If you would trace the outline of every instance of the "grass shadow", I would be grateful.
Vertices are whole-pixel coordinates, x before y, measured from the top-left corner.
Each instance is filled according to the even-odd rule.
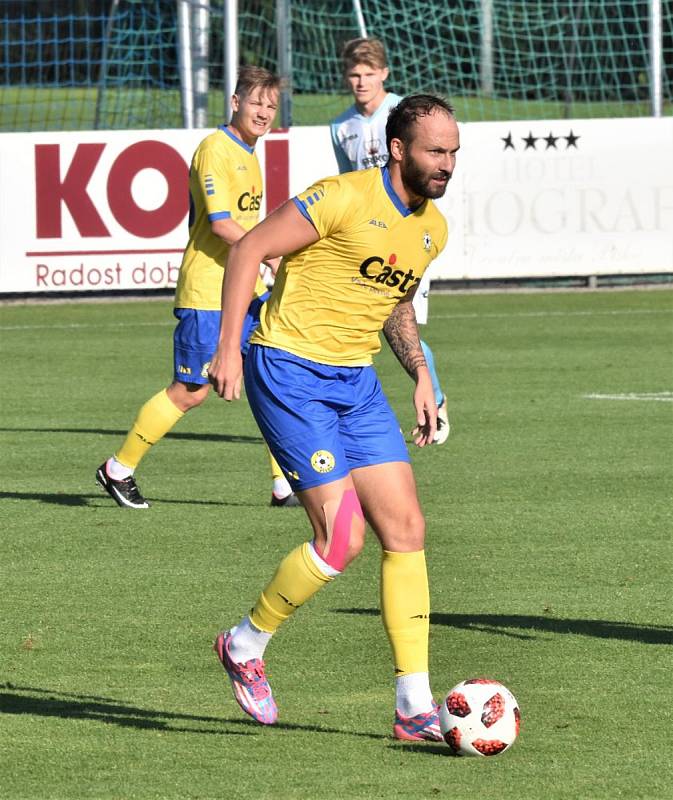
[[[534,639],[538,633],[570,634],[608,639],[627,640],[648,644],[660,644],[673,645],[673,627],[661,625],[639,625],[627,622],[585,619],[570,619],[531,615],[485,614],[450,614],[440,613],[431,613],[430,620],[431,624],[495,634],[522,639]],[[335,609],[336,613],[380,616],[380,611],[376,609],[341,608]]]
[[[54,493],[36,492],[20,492],[0,491],[0,499],[31,500],[54,505],[77,507],[107,508],[116,512],[123,511],[101,491],[101,494],[90,494],[58,492]],[[266,507],[266,503],[262,502],[258,503],[208,500],[181,500],[173,498],[157,498],[147,497],[158,505],[168,504],[177,505],[190,505],[229,507],[242,507],[249,508]]]
[[[124,727],[169,732],[226,736],[231,735],[246,736],[258,734],[265,730],[306,732],[314,734],[333,734],[363,737],[376,740],[384,740],[390,738],[382,734],[326,727],[319,725],[305,725],[280,721],[273,726],[263,726],[246,717],[232,719],[143,708],[120,702],[114,698],[51,690],[28,686],[21,686],[8,682],[0,685],[0,715],[23,715],[66,719],[87,720]],[[198,727],[201,723],[211,727]],[[213,723],[220,727],[213,728]]]
[[[182,432],[173,432],[166,433],[164,439],[186,440],[212,443],[217,442],[252,444],[260,444],[264,442],[261,436],[233,434]],[[19,432],[52,433],[98,435],[106,435],[118,437],[126,437],[128,429],[87,428],[47,427],[39,428],[33,427],[0,427],[0,432]]]
[[[9,683],[0,689],[0,714],[22,715],[96,721],[103,723],[141,729],[216,735],[251,735],[251,732],[208,727],[196,727],[197,723],[216,724],[220,725],[227,721],[216,717],[184,714],[143,708],[121,703],[111,698],[45,690],[32,687],[15,686]],[[186,723],[193,723],[195,727],[189,727]]]

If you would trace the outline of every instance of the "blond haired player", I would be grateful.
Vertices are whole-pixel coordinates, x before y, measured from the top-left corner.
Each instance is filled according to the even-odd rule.
[[[388,159],[385,130],[389,112],[403,99],[398,95],[387,91],[384,86],[389,74],[385,47],[380,40],[373,38],[359,38],[346,42],[342,50],[343,74],[354,99],[354,104],[333,121],[330,126],[332,142],[340,173],[385,165]],[[442,444],[447,440],[450,430],[446,396],[443,391],[435,367],[433,353],[425,341],[421,342],[431,376],[438,410],[438,429],[433,443]],[[423,325],[427,323],[430,285],[430,273],[425,273],[414,299],[417,323]]]
[[[274,75],[261,67],[249,66],[241,68],[231,104],[233,113],[229,124],[221,126],[202,141],[193,155],[190,171],[189,240],[183,256],[176,292],[174,314],[179,321],[174,332],[174,381],[144,404],[120,449],[97,469],[96,480],[120,506],[133,509],[146,508],[150,505],[141,494],[134,477],[135,470],[152,447],[171,431],[185,413],[203,403],[210,391],[206,370],[217,344],[220,324],[220,301],[222,281],[231,246],[258,222],[262,191],[261,171],[254,149],[257,142],[271,127],[278,104],[280,80]],[[246,351],[248,337],[258,322],[259,309],[268,290],[258,274],[253,302],[248,310],[241,346]],[[297,500],[278,466],[272,461],[274,480],[271,505],[297,505]],[[269,259],[266,264],[277,269],[277,260]]]
[[[454,169],[460,139],[452,108],[439,97],[418,94],[403,99],[390,114],[387,125],[388,165],[320,180],[277,210],[233,247],[223,285],[221,336],[208,373],[219,395],[228,400],[239,398],[242,366],[239,339],[260,259],[284,257],[245,362],[245,387],[250,406],[268,444],[300,498],[312,528],[313,538],[285,556],[250,612],[237,626],[216,636],[215,648],[241,708],[261,724],[274,724],[279,713],[266,676],[263,658],[266,646],[281,624],[323,587],[338,578],[363,547],[367,521],[381,544],[381,612],[393,653],[395,681],[394,737],[407,740],[440,740],[438,709],[431,692],[428,669],[429,591],[424,549],[425,527],[405,440],[372,365],[381,330],[414,383],[415,443],[422,448],[434,440],[438,415],[431,380],[419,338],[412,301],[424,272],[445,245],[448,227],[431,199],[443,196]]]

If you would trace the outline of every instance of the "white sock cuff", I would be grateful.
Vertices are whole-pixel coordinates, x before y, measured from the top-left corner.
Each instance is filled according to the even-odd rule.
[[[414,716],[421,713],[426,713],[433,708],[434,701],[430,687],[428,673],[424,672],[406,674],[396,678],[396,707],[405,716]]]
[[[126,466],[120,462],[113,456],[108,459],[106,463],[106,470],[109,477],[113,480],[122,480],[134,474],[134,469]]]
[[[265,649],[273,634],[262,631],[251,622],[250,618],[246,616],[239,624],[231,629],[230,655],[236,663],[244,663],[252,659],[258,658],[259,659],[263,658]]]
[[[334,578],[342,573],[328,564],[317,552],[313,541],[308,543],[308,548],[311,558],[318,569],[325,575],[331,578]]]
[[[283,498],[288,496],[292,493],[292,489],[289,483],[285,477],[281,477],[279,478],[274,478],[272,490],[275,495],[279,498]]]

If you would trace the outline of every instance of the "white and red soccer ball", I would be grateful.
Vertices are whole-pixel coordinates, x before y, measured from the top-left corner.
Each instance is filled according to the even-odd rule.
[[[445,741],[457,755],[468,756],[490,756],[499,754],[511,746],[519,733],[520,715],[518,704],[511,692],[499,682],[483,678],[475,678],[463,681],[453,688],[442,703],[439,712],[440,727]]]

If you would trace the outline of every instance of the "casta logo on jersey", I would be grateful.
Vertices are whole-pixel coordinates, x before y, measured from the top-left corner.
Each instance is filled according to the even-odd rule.
[[[398,287],[401,294],[405,294],[416,284],[421,280],[415,276],[412,268],[407,269],[395,267],[397,260],[397,255],[393,253],[385,260],[379,256],[370,256],[361,263],[359,271],[364,278],[389,287]]]
[[[238,200],[238,206],[239,210],[244,212],[249,211],[258,211],[260,208],[262,196],[261,192],[257,194],[255,192],[255,188],[253,185],[251,192],[246,192],[241,195]]]

